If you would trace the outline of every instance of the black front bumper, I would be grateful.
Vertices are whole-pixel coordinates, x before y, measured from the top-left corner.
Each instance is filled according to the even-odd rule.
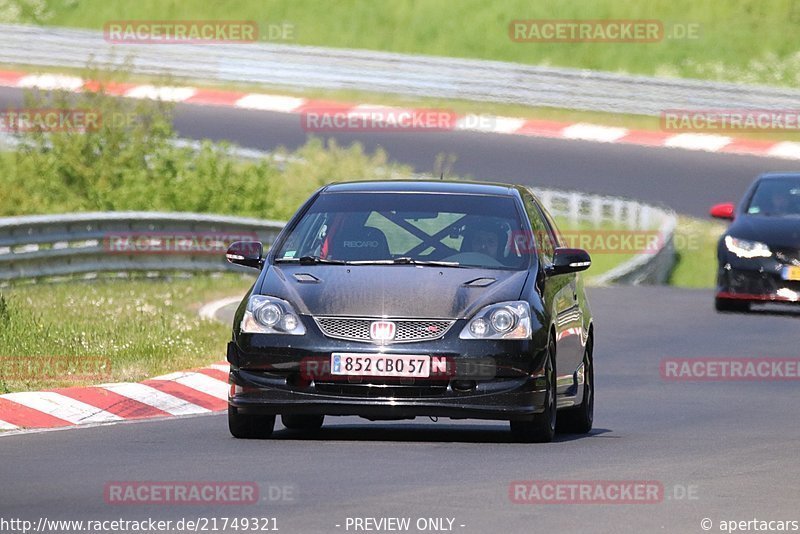
[[[229,404],[241,413],[284,414],[356,415],[372,419],[399,419],[420,416],[509,420],[526,420],[543,411],[547,387],[541,371],[546,351],[534,347],[545,345],[531,340],[460,340],[458,334],[463,326],[459,320],[444,338],[433,341],[397,344],[379,347],[370,343],[349,342],[324,337],[311,321],[305,321],[308,330],[305,336],[242,334],[228,345],[228,360],[231,364]],[[333,352],[379,353],[443,356],[454,363],[450,374],[427,379],[393,379],[332,377],[328,375],[310,377],[304,372],[304,361],[329,361]]]
[[[717,281],[717,298],[722,299],[756,302],[800,303],[800,281],[794,280],[786,280],[783,273],[787,265],[770,258],[741,259],[727,254],[720,264]]]

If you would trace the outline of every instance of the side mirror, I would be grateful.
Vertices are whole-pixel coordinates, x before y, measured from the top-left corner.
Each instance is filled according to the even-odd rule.
[[[226,258],[229,263],[260,269],[263,264],[263,246],[261,242],[255,241],[237,241],[230,245],[226,253]]]
[[[583,249],[567,248],[557,248],[554,252],[553,264],[548,270],[548,275],[555,275],[572,273],[587,270],[591,265],[591,259],[589,253]]]
[[[727,220],[734,220],[735,205],[732,203],[721,203],[713,206],[710,210],[710,215],[715,218]]]

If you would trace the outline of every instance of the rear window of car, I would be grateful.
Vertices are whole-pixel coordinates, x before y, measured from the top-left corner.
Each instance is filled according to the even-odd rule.
[[[322,193],[294,227],[283,242],[275,257],[280,260],[308,256],[347,261],[372,261],[391,260],[402,257],[420,260],[455,262],[466,267],[513,269],[527,268],[529,257],[513,250],[511,236],[518,235],[524,227],[515,201],[512,197],[484,195],[387,192]]]

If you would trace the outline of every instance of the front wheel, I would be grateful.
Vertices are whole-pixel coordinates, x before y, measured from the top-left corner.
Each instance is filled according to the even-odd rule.
[[[547,388],[547,393],[543,412],[535,415],[532,421],[520,421],[514,420],[510,421],[511,432],[518,441],[528,443],[544,443],[551,442],[555,434],[557,414],[556,352],[555,342],[551,339],[548,343],[548,347],[544,370]]]
[[[583,434],[590,432],[593,424],[593,415],[594,397],[595,389],[593,371],[593,343],[590,336],[585,347],[583,362],[584,383],[583,394],[581,405],[564,410],[559,415],[557,432]]]
[[[228,420],[229,430],[232,436],[241,439],[264,439],[270,437],[273,431],[275,422],[275,415],[269,415],[245,414],[238,413],[237,408],[228,405]]]
[[[750,303],[744,300],[717,298],[715,300],[715,309],[719,312],[732,312],[745,313],[750,310]]]

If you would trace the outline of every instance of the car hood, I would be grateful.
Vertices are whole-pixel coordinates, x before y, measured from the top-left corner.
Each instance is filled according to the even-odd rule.
[[[750,216],[744,215],[737,218],[727,233],[737,238],[763,242],[772,247],[800,249],[800,217],[776,217]]]
[[[303,315],[337,316],[458,319],[471,317],[479,308],[492,303],[519,299],[528,274],[528,271],[446,268],[406,265],[375,266],[301,265],[271,265],[258,292],[287,300]]]

